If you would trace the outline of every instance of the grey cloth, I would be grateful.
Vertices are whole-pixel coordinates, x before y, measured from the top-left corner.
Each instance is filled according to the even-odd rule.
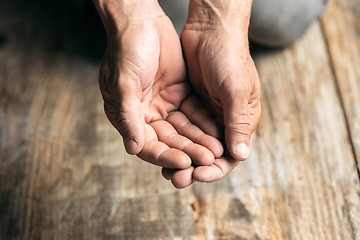
[[[320,16],[326,7],[327,0],[254,0],[253,3],[249,31],[249,37],[252,41],[262,45],[274,47],[280,47],[288,45],[292,43],[302,36],[312,22]],[[160,5],[161,5],[166,13],[171,19],[178,33],[180,34],[186,21],[189,0],[159,0]]]
[[[257,43],[269,46],[274,46],[276,47],[288,45],[300,38],[311,24],[315,20],[321,15],[325,8],[328,0],[254,0],[252,9],[249,32],[250,39]]]
[[[159,3],[167,15],[171,20],[178,34],[180,35],[186,22],[188,11],[189,0],[158,0]]]

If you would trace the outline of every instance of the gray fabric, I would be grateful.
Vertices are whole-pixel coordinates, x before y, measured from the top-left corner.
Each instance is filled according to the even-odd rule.
[[[178,34],[180,35],[184,26],[186,22],[188,10],[189,0],[158,0],[159,4],[160,4],[164,11],[169,17],[172,21],[175,28]]]
[[[281,46],[285,46],[293,42],[302,36],[312,22],[320,16],[326,7],[327,0],[254,0],[252,8],[252,12],[249,31],[249,36],[251,40],[260,44],[277,47]]]
[[[249,36],[252,41],[267,46],[279,47],[288,45],[300,38],[312,22],[319,17],[326,7],[327,0],[254,0],[252,10],[249,32]],[[161,5],[166,13],[171,19],[178,33],[180,34],[186,21],[188,5],[189,0],[159,0],[160,5]]]

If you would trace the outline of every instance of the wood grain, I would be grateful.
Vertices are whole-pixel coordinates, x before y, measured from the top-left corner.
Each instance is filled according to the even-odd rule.
[[[252,155],[249,161],[241,163],[231,175],[218,183],[210,185],[195,185],[194,189],[202,207],[202,218],[207,239],[359,239],[360,222],[358,217],[360,213],[359,181],[342,107],[336,91],[336,87],[329,62],[326,46],[322,40],[322,31],[319,24],[314,24],[305,38],[292,47],[281,51],[269,51],[255,57],[263,87],[263,114],[261,123],[252,141]]]
[[[59,40],[59,31],[63,28],[51,17],[45,22],[36,19],[32,14],[41,12],[36,4],[23,11],[21,0],[0,2],[0,36],[4,36],[0,48],[0,240],[35,239],[73,240],[122,239],[194,239],[360,239],[360,183],[355,163],[356,133],[353,126],[360,108],[349,110],[340,85],[342,74],[357,74],[359,70],[335,63],[340,46],[335,45],[331,51],[329,36],[323,34],[322,25],[315,23],[305,37],[292,47],[283,50],[263,51],[255,55],[263,89],[262,93],[263,115],[260,125],[252,140],[252,154],[249,160],[241,163],[229,176],[213,184],[195,184],[190,188],[179,191],[161,177],[159,169],[125,153],[120,137],[108,122],[103,112],[102,102],[97,85],[99,61],[90,61],[88,56],[66,50]],[[357,57],[350,52],[345,52],[341,61],[348,62],[348,56]],[[334,25],[334,35],[342,25]],[[335,15],[341,12],[329,9]]]
[[[360,98],[360,40],[360,2],[355,0],[333,0],[325,14],[322,18],[322,23],[327,42],[328,47],[332,62],[332,66],[334,71],[335,77],[344,107],[349,130],[354,151],[358,164],[358,169],[360,170]]]

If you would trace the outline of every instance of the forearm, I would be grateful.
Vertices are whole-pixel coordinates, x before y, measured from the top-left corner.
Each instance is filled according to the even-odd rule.
[[[251,12],[252,0],[190,0],[189,9],[189,14],[187,23],[192,27],[197,28],[200,30],[206,30],[207,27],[212,29],[217,28],[228,29],[239,28],[247,32],[249,24],[250,16]]]
[[[108,34],[119,31],[126,28],[129,23],[142,21],[149,18],[163,14],[163,12],[160,7],[157,0],[94,0],[95,5],[99,13],[106,30]]]

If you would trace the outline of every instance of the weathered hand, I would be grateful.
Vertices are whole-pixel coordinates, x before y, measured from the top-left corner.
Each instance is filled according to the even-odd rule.
[[[192,174],[195,180],[210,182],[220,179],[234,168],[240,160],[245,160],[249,155],[249,140],[259,121],[261,113],[260,98],[260,83],[254,63],[249,53],[247,34],[248,21],[246,17],[249,13],[246,4],[240,5],[233,2],[212,0],[203,8],[203,1],[190,1],[190,13],[187,24],[181,36],[181,40],[190,80],[194,90],[213,112],[217,113],[217,119],[224,125],[225,139],[228,153],[216,160],[212,166],[198,166]],[[177,178],[183,171],[172,171],[164,169],[162,174],[168,178]],[[233,10],[238,12],[232,15]]]
[[[239,148],[239,144],[243,143],[248,146],[251,134],[255,129],[257,125],[261,114],[260,97],[260,84],[256,68],[252,59],[249,53],[247,41],[241,40],[241,36],[235,32],[231,34],[218,30],[201,32],[193,30],[191,25],[187,25],[183,31],[181,39],[188,69],[190,81],[198,95],[208,103],[208,107],[216,111],[219,115],[218,119],[225,125],[225,137],[228,150],[235,159],[242,160],[248,158],[248,150]]]
[[[131,154],[136,154],[145,161],[170,169],[194,169],[191,165],[200,166],[211,165],[216,157],[220,157],[223,153],[223,149],[221,143],[190,122],[187,116],[178,111],[181,103],[185,105],[190,102],[194,102],[186,77],[186,70],[179,39],[170,21],[161,10],[153,12],[149,15],[134,19],[129,17],[117,30],[117,25],[107,28],[108,40],[108,45],[100,71],[99,83],[104,102],[105,113],[112,124],[120,133],[123,137],[126,150]],[[192,112],[188,112],[189,118],[202,119],[205,130],[215,135],[217,126],[214,120]],[[174,179],[173,184],[177,187],[186,187],[193,181],[191,177]],[[183,116],[176,119],[176,123],[173,124],[168,120],[177,115]],[[106,25],[106,19],[102,20]]]

